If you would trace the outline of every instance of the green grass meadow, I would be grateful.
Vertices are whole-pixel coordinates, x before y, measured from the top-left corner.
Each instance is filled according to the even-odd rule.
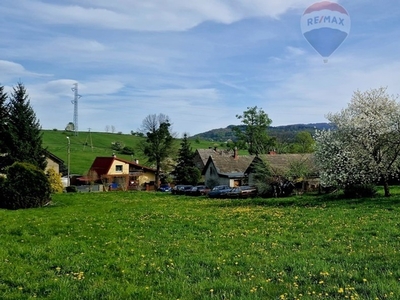
[[[400,299],[400,190],[396,189],[391,198],[378,197],[373,199],[343,200],[334,197],[311,195],[277,199],[224,200],[179,196],[150,192],[67,193],[54,195],[52,204],[44,208],[12,211],[0,210],[0,299],[238,299]]]

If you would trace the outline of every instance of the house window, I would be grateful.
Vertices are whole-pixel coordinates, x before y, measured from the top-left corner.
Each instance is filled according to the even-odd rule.
[[[123,165],[116,165],[115,170],[117,172],[122,172],[123,170]]]

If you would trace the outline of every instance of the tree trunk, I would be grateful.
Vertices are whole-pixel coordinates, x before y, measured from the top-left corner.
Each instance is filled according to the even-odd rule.
[[[155,180],[154,187],[156,192],[158,190],[159,186],[160,174],[159,176],[160,172],[160,165],[158,162],[156,168]]]
[[[384,182],[383,182],[385,197],[390,197],[389,184],[387,179],[385,178],[384,177]]]

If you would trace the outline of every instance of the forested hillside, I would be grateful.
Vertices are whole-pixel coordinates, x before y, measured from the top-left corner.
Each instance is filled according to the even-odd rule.
[[[320,130],[325,129],[329,129],[333,127],[327,123],[311,123],[309,124],[299,124],[280,126],[271,126],[269,129],[269,134],[271,137],[275,137],[278,141],[290,143],[294,141],[297,134],[302,131],[307,131],[313,134],[316,129]],[[232,129],[237,125],[230,125],[225,128],[215,129],[202,133],[193,136],[192,138],[196,139],[196,138],[213,141],[224,142],[228,140],[235,140],[235,136]],[[238,125],[241,127],[244,125]]]

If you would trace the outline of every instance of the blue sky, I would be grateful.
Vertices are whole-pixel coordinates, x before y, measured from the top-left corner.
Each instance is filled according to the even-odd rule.
[[[44,129],[64,129],[68,122],[73,121],[72,86],[77,81],[79,85],[79,131],[105,131],[106,126],[114,126],[117,132],[128,133],[139,129],[143,119],[150,114],[164,113],[172,119],[173,130],[179,134],[186,132],[190,135],[239,123],[235,116],[250,106],[260,106],[272,120],[272,126],[302,123],[326,122],[325,114],[336,112],[347,106],[355,89],[364,90],[386,86],[390,94],[400,94],[400,6],[397,0],[374,1],[368,0],[335,1],[347,10],[351,19],[350,34],[340,47],[329,57],[329,63],[324,63],[321,56],[308,44],[300,29],[300,19],[306,8],[317,1],[297,0],[204,0],[195,2],[183,0],[51,0],[2,0],[0,6],[2,14],[0,21],[0,82],[8,91],[19,81],[25,84],[38,119]]]

